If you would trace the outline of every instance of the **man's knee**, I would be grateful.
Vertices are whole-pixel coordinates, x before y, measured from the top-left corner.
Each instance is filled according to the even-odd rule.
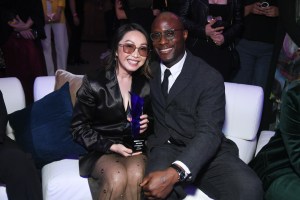
[[[260,179],[256,176],[247,176],[249,177],[245,177],[245,179],[237,185],[237,189],[234,191],[237,191],[239,194],[241,200],[262,200],[264,195],[262,183]]]

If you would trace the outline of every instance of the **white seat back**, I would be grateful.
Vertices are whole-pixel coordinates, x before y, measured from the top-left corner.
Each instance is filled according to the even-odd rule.
[[[18,78],[12,77],[8,77],[6,78],[0,78],[0,90],[2,91],[4,100],[8,114],[15,112],[15,111],[23,109],[26,105],[25,100],[25,95],[21,83]],[[6,132],[9,137],[13,139],[15,139],[12,129],[8,123]]]
[[[34,82],[34,89],[33,87],[34,93],[34,101],[36,101],[42,98],[48,94],[54,91],[55,83],[55,76],[40,76],[42,77],[37,77]]]
[[[233,83],[229,83],[225,82],[226,105],[226,109],[225,122],[223,127],[223,131],[227,138],[231,139],[236,143],[240,150],[239,154],[241,159],[246,163],[247,163],[252,159],[254,155],[257,142],[257,135],[259,128],[261,120],[263,106],[264,94],[262,88],[257,86],[241,84]]]

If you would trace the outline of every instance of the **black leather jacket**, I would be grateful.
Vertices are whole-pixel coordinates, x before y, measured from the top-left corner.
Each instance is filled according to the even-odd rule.
[[[128,126],[127,114],[124,108],[122,98],[114,68],[106,70],[102,69],[97,73],[90,74],[84,77],[82,85],[77,93],[77,102],[74,107],[73,116],[71,124],[71,130],[75,140],[90,151],[97,151],[103,153],[110,153],[109,149],[112,144],[121,143],[123,142],[123,137],[130,134],[130,126]],[[149,82],[145,77],[140,74],[140,71],[135,71],[132,76],[132,84],[131,91],[144,99],[144,105],[143,109],[145,113],[149,115],[149,121],[152,114],[150,99],[150,89]]]
[[[208,0],[181,0],[181,5],[179,11],[179,15],[183,21],[185,26],[189,32],[189,37],[196,39],[203,39],[207,40],[207,37],[205,33],[205,26],[207,23],[207,18],[209,11],[209,5]],[[231,25],[223,32],[225,43],[222,45],[228,45],[233,43],[236,38],[240,35],[242,30],[243,10],[240,0],[228,0],[228,4],[231,5],[231,11],[227,20],[226,23]]]

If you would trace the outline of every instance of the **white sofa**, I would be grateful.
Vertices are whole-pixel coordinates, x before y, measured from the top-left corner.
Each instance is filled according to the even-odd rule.
[[[252,159],[256,151],[257,139],[257,133],[261,119],[263,103],[263,91],[260,87],[240,84],[229,83],[225,83],[226,97],[226,118],[223,130],[225,135],[236,143],[239,149],[239,156],[246,164]],[[80,177],[78,167],[78,160],[65,159],[45,165],[42,169],[42,176],[43,194],[44,200],[91,200],[92,198],[90,193],[87,179]],[[18,79],[14,78],[0,78],[0,89],[3,93],[8,112],[8,114],[25,107],[25,101],[23,89]],[[47,77],[39,77],[35,80],[34,89],[34,97],[35,101],[43,97],[54,90],[55,76],[49,76]],[[191,187],[186,190],[190,193],[184,200],[207,200],[211,199],[198,189]],[[0,184],[0,200],[7,200],[5,186]],[[13,133],[8,123],[7,133],[13,138]]]

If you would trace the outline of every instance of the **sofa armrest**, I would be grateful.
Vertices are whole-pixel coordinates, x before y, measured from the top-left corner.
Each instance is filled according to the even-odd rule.
[[[34,93],[34,101],[36,101],[42,98],[48,94],[54,91],[55,81],[55,76],[40,76],[42,77],[37,77],[34,82],[34,89],[33,87]]]

